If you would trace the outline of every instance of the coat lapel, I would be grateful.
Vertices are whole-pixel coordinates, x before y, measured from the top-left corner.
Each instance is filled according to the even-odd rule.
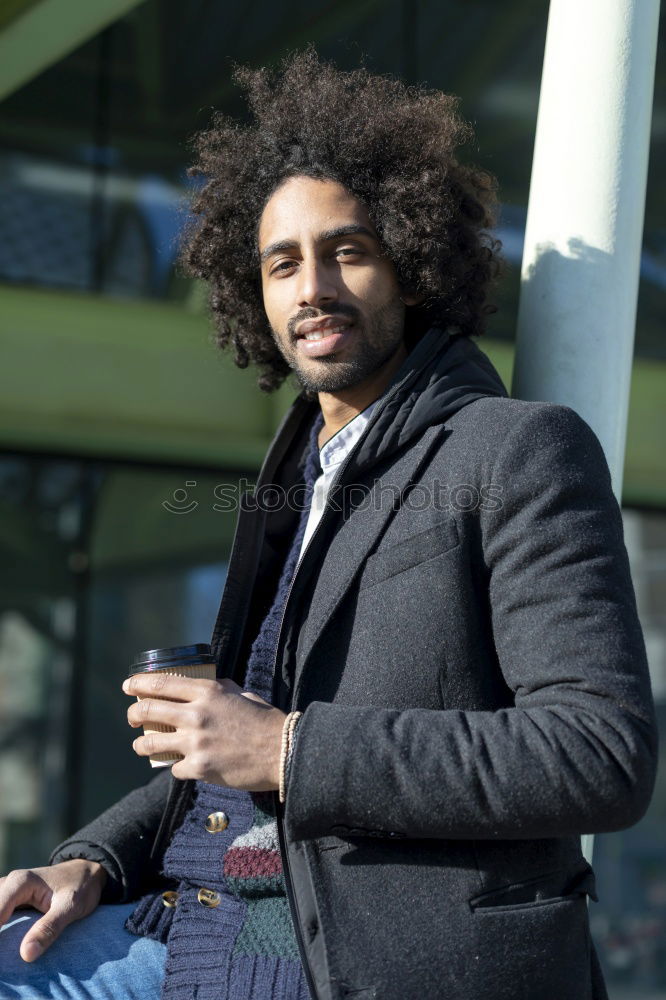
[[[376,476],[361,505],[345,512],[345,497],[354,500],[348,485],[355,482],[353,466],[348,469],[344,479],[329,496],[326,516],[326,531],[335,527],[335,532],[322,561],[322,545],[310,545],[297,572],[298,587],[294,587],[289,602],[292,609],[303,597],[304,589],[315,584],[307,618],[297,638],[296,667],[294,690],[296,695],[306,663],[318,639],[336,611],[401,502],[393,500],[393,496],[403,498],[412,483],[417,481],[421,469],[433,448],[438,447],[446,430],[440,424],[426,429],[417,443],[413,443],[385,474]],[[287,641],[284,652],[288,656],[291,643]],[[357,486],[357,502],[362,493]]]

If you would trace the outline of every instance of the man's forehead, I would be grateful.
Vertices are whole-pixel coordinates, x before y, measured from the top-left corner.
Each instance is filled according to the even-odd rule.
[[[320,241],[342,235],[350,235],[354,232],[376,238],[376,232],[368,214],[366,206],[336,181],[315,179],[306,177],[293,177],[284,182],[268,200],[262,213],[258,230],[258,245],[263,260],[267,255],[266,250],[276,242],[285,242],[292,246],[305,241]]]

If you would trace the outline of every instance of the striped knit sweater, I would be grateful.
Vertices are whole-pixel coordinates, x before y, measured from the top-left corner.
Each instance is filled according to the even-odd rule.
[[[165,855],[164,874],[178,882],[178,904],[168,908],[159,894],[142,898],[126,924],[129,931],[168,943],[162,1000],[308,1000],[309,993],[301,965],[286,893],[271,793],[249,793],[197,781],[193,802]],[[277,587],[275,598],[252,647],[246,677],[246,688],[271,701],[274,660],[279,631],[290,584],[296,567],[306,527],[314,483],[320,472],[317,438],[324,421],[320,414],[312,426],[304,474],[306,487],[304,507]],[[206,818],[219,811],[227,815],[228,827],[212,834],[206,828]],[[202,904],[200,887],[211,891]]]

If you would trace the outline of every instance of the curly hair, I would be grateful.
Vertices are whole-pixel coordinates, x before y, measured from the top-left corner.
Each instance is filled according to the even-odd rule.
[[[466,336],[483,333],[485,315],[496,310],[486,302],[488,289],[500,270],[499,244],[487,231],[495,222],[496,182],[487,172],[459,162],[453,151],[472,138],[472,128],[457,115],[457,98],[423,87],[408,87],[397,79],[372,74],[365,68],[345,72],[320,59],[312,46],[285,59],[279,70],[236,68],[233,79],[245,90],[252,119],[245,125],[216,113],[210,127],[192,139],[198,160],[188,173],[200,182],[192,203],[193,219],[180,255],[187,274],[207,280],[218,347],[232,346],[236,365],[244,369],[251,362],[259,367],[259,388],[270,393],[292,372],[276,346],[263,308],[257,240],[259,220],[268,199],[287,177],[300,175],[338,181],[367,207],[383,249],[394,264],[400,286],[424,300],[406,311],[406,334],[415,340],[429,326],[436,325]]]

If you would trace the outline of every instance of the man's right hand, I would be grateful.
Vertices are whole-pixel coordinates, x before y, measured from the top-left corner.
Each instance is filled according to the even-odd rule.
[[[97,906],[108,875],[99,863],[82,859],[73,859],[50,866],[26,870],[16,870],[0,880],[0,926],[7,922],[17,907],[32,907],[45,915],[35,922],[23,938],[20,948],[20,957],[27,962],[33,962],[58,938],[67,925],[90,914]]]

